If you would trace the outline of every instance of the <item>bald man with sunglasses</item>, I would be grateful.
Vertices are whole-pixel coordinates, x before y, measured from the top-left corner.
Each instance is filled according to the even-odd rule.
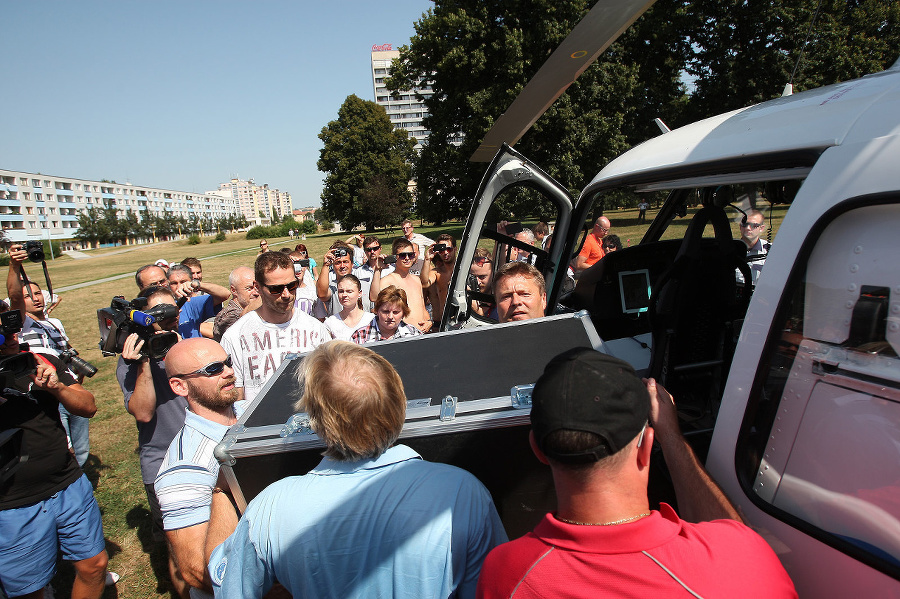
[[[310,352],[321,343],[332,339],[330,332],[321,322],[305,313],[294,308],[297,288],[299,284],[291,257],[283,252],[268,252],[258,256],[254,270],[255,284],[260,296],[261,306],[257,309],[247,313],[226,331],[222,338],[221,345],[232,359],[237,385],[243,397],[235,404],[238,417],[255,397],[266,382],[276,371],[286,354]]]
[[[212,597],[212,590],[204,561],[203,550],[209,518],[212,493],[218,476],[219,464],[213,454],[214,449],[235,422],[234,402],[240,397],[231,358],[217,342],[203,338],[191,338],[179,342],[168,352],[165,363],[169,385],[175,394],[186,399],[188,405],[183,426],[171,442],[154,484],[162,515],[166,539],[180,576],[190,586],[189,597]]]

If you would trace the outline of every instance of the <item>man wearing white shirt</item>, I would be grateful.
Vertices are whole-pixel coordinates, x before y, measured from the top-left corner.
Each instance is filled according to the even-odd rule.
[[[290,256],[281,252],[268,252],[258,256],[255,266],[255,281],[262,303],[259,309],[247,313],[226,331],[221,342],[227,353],[232,357],[237,387],[242,389],[242,399],[234,405],[238,416],[256,396],[262,387],[278,368],[286,354],[307,352],[333,337],[317,319],[294,308],[296,290],[299,284]]]

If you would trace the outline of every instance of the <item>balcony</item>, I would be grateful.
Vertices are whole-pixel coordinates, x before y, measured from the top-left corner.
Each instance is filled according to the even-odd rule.
[[[69,189],[56,189],[55,192],[57,196],[67,196],[71,197],[74,196],[74,191]]]

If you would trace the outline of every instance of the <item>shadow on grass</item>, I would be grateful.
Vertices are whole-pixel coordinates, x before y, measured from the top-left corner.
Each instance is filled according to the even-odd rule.
[[[109,466],[104,465],[101,461],[99,457],[93,454],[90,454],[82,467],[82,469],[94,489],[96,489],[99,483],[100,476],[103,471],[109,469]]]
[[[148,555],[153,573],[157,583],[156,591],[158,594],[169,593],[173,599],[178,599],[171,583],[168,564],[168,552],[164,539],[155,540],[152,520],[149,510],[142,505],[136,505],[126,513],[126,522],[129,528],[135,529],[143,551]]]
[[[59,555],[57,572],[51,582],[56,599],[69,599],[75,576],[75,569],[73,563],[62,559]],[[93,487],[96,488],[101,471],[107,469],[96,455],[90,454],[82,469]],[[105,540],[105,548],[110,560],[121,552],[121,546],[107,538]],[[114,585],[106,587],[102,596],[105,599],[114,599],[118,597],[118,588]]]

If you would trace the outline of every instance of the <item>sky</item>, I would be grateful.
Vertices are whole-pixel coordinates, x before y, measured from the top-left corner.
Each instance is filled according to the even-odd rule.
[[[28,0],[3,2],[3,28],[0,43],[0,168],[91,180],[107,179],[123,183],[192,192],[212,191],[235,176],[291,193],[295,207],[319,206],[323,174],[315,168],[322,145],[317,136],[350,94],[373,101],[370,56],[372,45],[391,44],[394,49],[409,42],[416,21],[432,6],[428,0],[336,1],[213,0],[71,1]]]

